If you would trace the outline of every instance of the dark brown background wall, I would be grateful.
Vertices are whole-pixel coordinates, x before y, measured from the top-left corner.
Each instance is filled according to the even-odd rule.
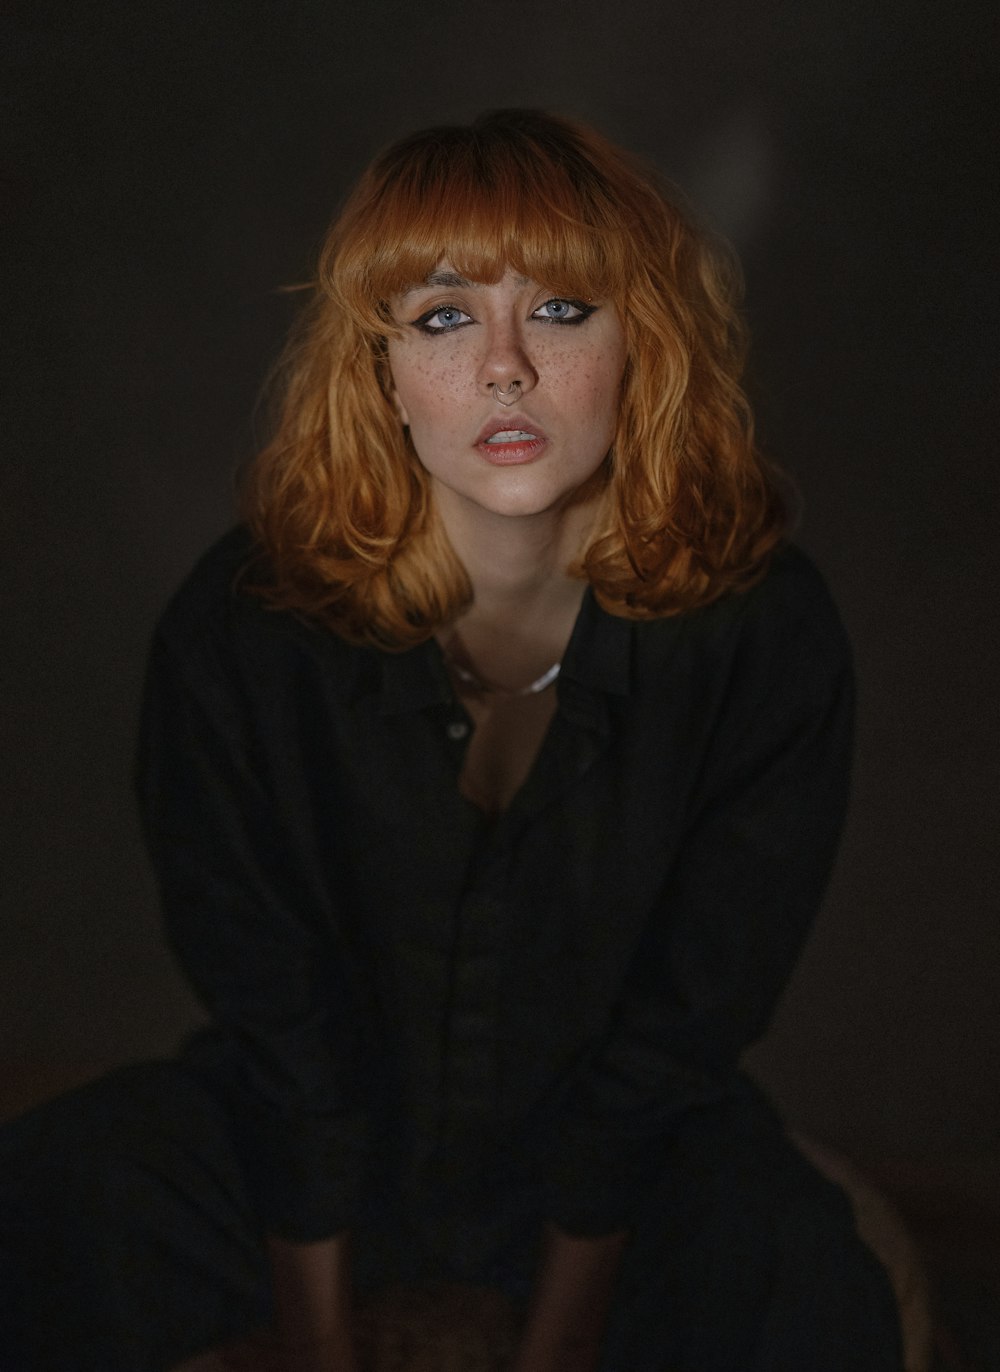
[[[742,250],[755,343],[752,383],[767,444],[798,477],[806,503],[801,538],[831,580],[855,642],[863,691],[855,800],[840,867],[815,935],[756,1063],[793,1119],[851,1148],[915,1156],[1000,1151],[997,874],[996,425],[996,224],[990,220],[993,6],[826,0],[682,3],[442,0],[438,4],[216,3],[45,5],[15,10],[4,170],[16,247],[4,347],[13,381],[1,502],[4,846],[0,1037],[7,1060],[89,1067],[167,1049],[196,1013],[159,942],[155,904],[131,806],[129,768],[144,650],[157,611],[200,549],[230,522],[232,473],[252,448],[254,397],[291,316],[281,286],[305,278],[326,219],[375,148],[408,129],[504,104],[536,104],[584,116],[675,175]]]

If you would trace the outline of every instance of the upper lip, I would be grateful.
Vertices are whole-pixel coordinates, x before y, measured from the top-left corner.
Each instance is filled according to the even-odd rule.
[[[483,443],[499,432],[508,431],[522,431],[530,433],[541,439],[548,437],[538,424],[519,413],[508,413],[490,419],[481,429],[475,443]]]

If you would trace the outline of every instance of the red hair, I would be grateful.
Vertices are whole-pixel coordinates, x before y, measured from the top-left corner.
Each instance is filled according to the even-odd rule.
[[[434,511],[429,481],[390,403],[385,339],[396,329],[386,302],[445,261],[470,280],[493,283],[510,268],[560,294],[613,301],[625,325],[628,353],[617,432],[605,465],[602,498],[593,534],[573,571],[589,580],[606,610],[636,619],[683,612],[757,580],[785,527],[785,512],[773,475],[754,445],[752,416],[740,384],[746,341],[739,310],[740,277],[732,257],[701,233],[646,167],[585,126],[536,111],[488,113],[469,126],[435,128],[405,138],[380,155],[366,171],[327,235],[312,303],[283,360],[281,409],[273,438],[252,467],[246,489],[246,515],[272,566],[264,593],[270,602],[319,620],[351,640],[403,649],[426,638],[467,606],[472,589]]]

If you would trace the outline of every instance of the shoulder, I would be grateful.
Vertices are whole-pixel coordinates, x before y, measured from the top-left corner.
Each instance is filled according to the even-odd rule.
[[[757,604],[784,607],[791,612],[833,611],[833,602],[824,577],[809,556],[795,544],[785,542],[779,546],[771,559],[764,577],[745,594],[748,606]]]
[[[248,608],[246,591],[240,585],[255,559],[255,545],[249,532],[244,526],[237,526],[225,534],[202,555],[171,597],[160,619],[158,629],[161,634],[176,642],[195,640],[209,630],[219,627]]]
[[[269,607],[256,588],[267,586],[271,573],[267,557],[243,525],[231,529],[204,553],[170,599],[156,627],[155,646],[179,664],[259,679],[261,688],[277,674],[287,675],[291,663],[303,656],[321,659],[343,677],[363,651],[291,612]]]
[[[746,591],[726,595],[697,610],[671,618],[633,624],[638,679],[653,695],[664,690],[691,689],[705,704],[726,702],[750,711],[779,712],[799,702],[851,696],[853,677],[852,653],[845,629],[823,576],[802,549],[786,543],[775,553],[764,576]]]
[[[730,618],[729,695],[759,718],[772,718],[782,728],[802,714],[825,716],[831,708],[851,710],[854,691],[853,655],[847,633],[823,576],[806,554],[794,545],[785,545],[777,551],[765,576],[744,594],[732,597],[732,605],[720,604],[719,614]]]
[[[652,647],[661,639],[675,645],[678,639],[705,646],[706,650],[733,651],[741,644],[753,643],[778,645],[802,638],[811,640],[817,647],[824,644],[836,655],[847,651],[847,639],[840,616],[822,574],[808,556],[797,546],[785,543],[774,553],[763,576],[747,590],[729,593],[703,607],[672,618],[637,623],[638,634]]]
[[[808,645],[812,651],[839,658],[850,654],[847,636],[840,615],[824,578],[810,558],[797,545],[785,544],[777,550],[764,577],[747,592],[730,598],[733,604],[721,610],[732,615],[742,636],[770,642]]]

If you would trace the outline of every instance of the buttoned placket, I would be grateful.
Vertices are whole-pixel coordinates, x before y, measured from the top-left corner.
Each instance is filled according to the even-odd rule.
[[[472,858],[463,896],[455,916],[442,1049],[440,1109],[432,1172],[436,1184],[450,1192],[470,1182],[477,1162],[486,1158],[497,1127],[497,1101],[503,1097],[500,1062],[503,1021],[502,989],[509,941],[511,871],[519,835],[547,806],[557,803],[571,785],[585,774],[609,739],[606,702],[573,681],[560,682],[560,702],[530,775],[508,808],[488,829],[484,818],[482,840]],[[444,730],[453,758],[456,786],[472,730],[471,721],[459,702],[453,700]]]
[[[611,731],[607,694],[627,690],[630,630],[624,622],[604,619],[599,626],[599,644],[593,641],[597,608],[591,605],[574,634],[557,687],[558,705],[529,776],[506,811],[492,823],[458,792],[458,783],[475,724],[453,690],[435,643],[393,660],[383,684],[383,705],[393,711],[417,708],[438,735],[471,852],[460,898],[453,912],[448,965],[441,968],[444,997],[438,1027],[439,1080],[428,1079],[426,1088],[438,1102],[431,1135],[418,1141],[415,1179],[424,1205],[439,1216],[433,1228],[443,1255],[454,1257],[464,1251],[466,1229],[460,1214],[474,1210],[478,1183],[491,1162],[502,1120],[503,1082],[504,989],[511,936],[519,836],[584,776],[608,743]],[[589,686],[575,676],[573,666],[580,663],[595,682]]]

